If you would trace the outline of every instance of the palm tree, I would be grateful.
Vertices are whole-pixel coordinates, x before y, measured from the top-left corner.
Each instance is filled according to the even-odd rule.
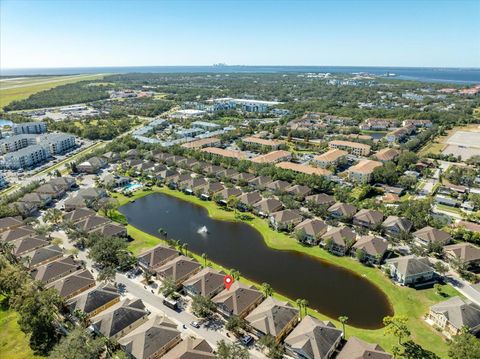
[[[297,299],[295,300],[297,301],[295,301],[299,309],[300,318],[302,318],[302,311],[303,303],[303,299],[299,299],[301,298]]]
[[[308,300],[304,299],[302,299],[302,304],[304,311],[304,316],[308,315],[307,314],[307,308],[309,304]]]
[[[201,258],[203,259],[204,263],[204,267],[208,266],[207,265],[207,258],[208,258],[206,253],[202,253]]]
[[[231,269],[230,271],[230,275],[236,280],[239,280],[240,276],[240,272],[239,271],[235,269]]]
[[[188,255],[188,243],[183,243],[181,247],[182,249],[183,252],[184,250],[184,254],[185,256]]]
[[[348,320],[349,320],[348,316],[341,316],[337,319],[342,323],[343,331],[343,336],[345,339],[345,325]]]
[[[87,328],[90,324],[90,321],[88,315],[84,311],[79,309],[75,309],[74,314],[74,315],[78,320],[80,324],[81,324],[83,328]]]
[[[266,283],[262,283],[261,288],[262,291],[265,298],[266,298],[272,295],[273,294],[273,290],[270,284]]]
[[[0,242],[0,253],[4,254],[6,259],[11,263],[15,263],[16,262],[16,258],[14,254],[13,255],[13,251],[15,247],[13,244],[14,243],[6,242],[2,242],[4,241]]]
[[[179,240],[175,240],[174,242],[174,246],[178,249],[180,249],[181,245],[181,241]]]

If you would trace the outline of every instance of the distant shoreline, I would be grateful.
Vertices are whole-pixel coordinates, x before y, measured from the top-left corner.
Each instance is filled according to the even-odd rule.
[[[452,68],[418,67],[344,66],[251,66],[233,65],[211,66],[136,66],[114,67],[82,67],[60,68],[0,69],[0,76],[24,76],[53,75],[89,74],[98,73],[110,74],[119,73],[123,74],[128,73],[211,73],[219,74],[236,73],[267,73],[271,74],[280,73],[344,73],[349,74],[362,72],[380,76],[388,73],[396,75],[384,78],[426,82],[461,84],[473,84],[480,83],[480,68]]]

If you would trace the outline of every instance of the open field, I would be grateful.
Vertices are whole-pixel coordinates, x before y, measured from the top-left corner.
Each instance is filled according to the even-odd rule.
[[[21,100],[27,98],[31,95],[38,92],[50,89],[57,86],[86,80],[94,80],[103,78],[104,74],[95,74],[89,75],[62,76],[38,77],[26,77],[15,80],[6,79],[0,80],[0,108],[2,108],[14,100]]]
[[[18,317],[17,312],[7,309],[0,305],[0,357],[6,359],[21,359],[42,358],[38,356],[35,356],[29,346],[28,339],[24,333],[20,329],[17,323]]]
[[[428,307],[447,298],[459,294],[451,286],[443,286],[444,296],[437,294],[434,289],[417,290],[394,285],[380,270],[364,266],[352,258],[348,257],[337,257],[318,247],[306,247],[301,245],[295,240],[286,234],[273,231],[268,225],[267,221],[253,216],[247,223],[255,228],[262,234],[267,245],[277,250],[293,250],[317,257],[328,262],[347,268],[361,275],[379,287],[387,295],[396,315],[406,315],[409,319],[409,327],[412,333],[412,339],[426,349],[434,352],[442,358],[447,357],[447,345],[445,339],[423,321],[423,316],[428,312]],[[120,204],[124,204],[132,200],[140,198],[153,192],[164,193],[202,206],[207,209],[211,218],[230,221],[238,221],[233,212],[226,211],[212,202],[205,202],[193,196],[186,195],[181,192],[163,188],[156,188],[152,191],[139,191],[134,196],[129,198],[116,194]],[[378,343],[389,351],[396,342],[396,338],[384,334],[384,329],[372,330],[360,329],[348,326],[346,330],[346,336],[355,335],[365,340]],[[146,233],[128,224],[128,233],[136,240],[129,246],[133,253],[137,254],[163,241],[159,238]],[[309,308],[309,314],[324,320],[328,319],[333,321],[337,326],[341,326],[335,318],[329,318]],[[283,299],[287,299],[276,294]]]
[[[472,124],[465,126],[458,126],[453,128],[447,132],[446,136],[441,136],[434,139],[421,149],[418,154],[421,156],[426,155],[430,153],[435,154],[440,154],[447,146],[447,140],[453,135],[459,131],[470,132],[475,132],[480,131],[479,124]]]

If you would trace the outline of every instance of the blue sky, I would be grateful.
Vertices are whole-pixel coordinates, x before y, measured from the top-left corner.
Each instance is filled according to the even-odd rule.
[[[183,65],[209,65],[220,62],[247,65],[322,65],[480,67],[480,0],[370,1],[261,1],[143,1],[110,1],[60,0],[54,1],[32,0],[0,0],[0,68]]]

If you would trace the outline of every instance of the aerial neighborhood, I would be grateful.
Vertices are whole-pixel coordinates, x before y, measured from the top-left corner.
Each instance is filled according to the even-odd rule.
[[[38,354],[56,353],[69,345],[69,338],[98,343],[98,353],[109,352],[134,358],[288,358],[309,359],[394,358],[416,348],[419,358],[448,358],[450,343],[480,336],[480,123],[478,87],[459,85],[449,93],[441,84],[404,83],[369,74],[328,74],[242,75],[140,74],[108,75],[101,79],[66,85],[63,91],[81,94],[87,85],[89,98],[82,103],[68,100],[57,103],[54,96],[61,86],[9,104],[2,115],[0,143],[0,287],[13,311],[20,312],[23,332],[31,336],[31,348]],[[329,107],[309,96],[310,92],[338,95],[345,102]],[[32,325],[45,302],[52,306],[50,317],[40,319],[42,326]],[[31,298],[40,304],[31,312],[16,304]],[[261,91],[245,82],[245,78],[263,85]],[[26,294],[15,287],[35,289]]]

